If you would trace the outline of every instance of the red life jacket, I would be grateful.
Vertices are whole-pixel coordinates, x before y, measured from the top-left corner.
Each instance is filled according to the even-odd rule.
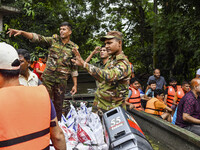
[[[7,87],[0,89],[0,129],[0,149],[12,150],[16,150],[45,149],[49,147],[50,135],[50,117],[51,107],[49,95],[45,87],[42,85],[38,87],[33,87],[17,86]]]
[[[136,109],[141,110],[142,110],[141,105],[141,101],[140,94],[139,90],[137,90],[133,88],[129,87],[129,88],[132,92],[132,94],[130,98],[129,99],[129,103],[130,103],[134,104]]]

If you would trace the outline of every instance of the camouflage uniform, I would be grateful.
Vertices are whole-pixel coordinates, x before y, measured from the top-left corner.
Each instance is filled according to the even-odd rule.
[[[112,56],[108,61],[106,64],[104,69],[101,69],[94,66],[90,64],[86,63],[85,67],[88,72],[99,82],[99,85],[95,94],[95,98],[93,104],[93,111],[95,112],[99,110],[99,109],[104,112],[118,106],[123,106],[121,107],[126,108],[125,105],[125,99],[128,95],[128,86],[130,78],[131,73],[131,69],[128,60],[123,53],[116,56]]]
[[[67,44],[63,44],[59,36],[55,37],[45,37],[38,34],[33,33],[33,37],[32,42],[37,42],[42,43],[48,46],[49,48],[49,53],[46,67],[42,75],[43,83],[46,87],[50,95],[50,96],[54,103],[57,114],[58,120],[60,120],[61,119],[62,111],[64,96],[67,84],[67,80],[68,80],[70,73],[72,77],[77,76],[78,76],[77,66],[74,66],[71,61],[73,57],[72,48],[74,47],[78,48],[78,46],[71,41],[70,40]],[[68,101],[68,110],[70,105]]]
[[[105,66],[107,62],[106,62],[104,65],[102,60],[101,60],[99,61],[97,61],[95,65],[97,67],[101,69],[103,69]],[[99,84],[98,80],[95,80],[96,84],[96,86],[97,88]]]

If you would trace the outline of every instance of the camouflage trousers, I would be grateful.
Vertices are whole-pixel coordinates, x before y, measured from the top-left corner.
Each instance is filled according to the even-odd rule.
[[[66,90],[67,86],[67,80],[69,79],[66,79],[58,80],[59,77],[54,75],[50,75],[45,74],[42,78],[43,78],[43,84],[47,89],[49,93],[51,99],[52,99],[57,115],[58,120],[60,121],[61,119],[63,107],[63,103]],[[68,107],[70,107],[70,104],[68,104]]]

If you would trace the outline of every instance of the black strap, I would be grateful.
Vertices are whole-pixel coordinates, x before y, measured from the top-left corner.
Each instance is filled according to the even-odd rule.
[[[146,108],[144,109],[148,109],[160,112],[162,110],[150,108]]]
[[[8,140],[2,141],[0,141],[0,147],[12,146],[13,145],[28,141],[34,139],[41,137],[49,133],[50,131],[50,129],[48,128],[34,133],[33,133],[19,137]]]
[[[141,97],[139,96],[137,97],[131,97],[128,99],[137,99]]]
[[[55,121],[51,121],[53,122],[50,122],[50,127],[55,127],[56,126],[56,122]]]
[[[174,97],[174,95],[169,95],[168,93],[168,96]]]

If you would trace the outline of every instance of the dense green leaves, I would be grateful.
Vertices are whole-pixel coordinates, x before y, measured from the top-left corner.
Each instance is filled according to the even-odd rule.
[[[94,0],[22,0],[18,1],[12,0],[2,0],[2,4],[15,6],[21,10],[21,13],[4,17],[4,27],[6,32],[8,27],[20,29],[31,32],[35,32],[47,36],[51,36],[54,34],[59,34],[59,24],[64,21],[67,21],[71,23],[73,27],[73,33],[71,39],[79,45],[81,54],[85,59],[95,47],[95,46],[103,44],[99,41],[99,37],[103,35],[110,30],[120,30],[124,35],[123,47],[124,53],[128,56],[130,61],[134,64],[136,75],[145,83],[149,75],[152,75],[153,66],[153,62],[155,63],[155,67],[160,68],[162,73],[167,79],[171,76],[176,76],[181,81],[185,79],[191,79],[195,76],[195,72],[199,66],[200,56],[200,37],[199,33],[200,29],[200,12],[198,9],[200,6],[200,2],[195,0],[178,0],[157,0],[158,4],[158,14],[154,13],[153,3],[151,3],[147,0]],[[33,44],[24,38],[20,37],[14,38],[8,38],[5,34],[1,34],[1,40],[12,43],[15,47],[26,48],[32,52],[32,58],[36,58],[39,53],[45,53],[47,48],[42,45]],[[97,59],[92,60],[97,62]]]

